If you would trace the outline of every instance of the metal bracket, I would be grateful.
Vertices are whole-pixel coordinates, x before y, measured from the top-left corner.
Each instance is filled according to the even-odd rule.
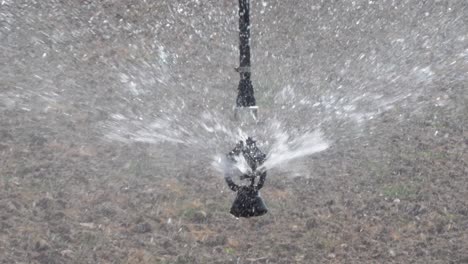
[[[248,107],[235,107],[235,109],[234,116],[236,121],[241,121],[246,119],[242,117],[249,116],[251,116],[255,122],[258,122],[258,106],[252,106]]]
[[[241,73],[251,73],[251,67],[236,67],[235,70],[236,72]]]

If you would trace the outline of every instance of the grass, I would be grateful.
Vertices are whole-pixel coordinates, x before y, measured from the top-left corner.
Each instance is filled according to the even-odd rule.
[[[427,150],[429,151],[419,151],[418,154],[419,157],[425,160],[445,160],[447,159],[447,155],[445,152],[439,151],[431,151]]]
[[[183,209],[180,215],[182,215],[183,218],[193,222],[200,222],[206,220],[208,216],[208,214],[204,211],[197,208],[188,208],[184,210]]]
[[[236,250],[230,247],[226,247],[224,250],[226,254],[232,255],[235,254],[236,251],[234,251]]]
[[[130,162],[127,169],[127,173],[137,178],[144,177],[149,178],[153,177],[152,173],[150,172],[154,171],[153,161],[149,158],[148,157],[144,157],[137,160],[131,161]]]
[[[417,192],[415,188],[410,186],[401,184],[396,184],[398,185],[393,185],[387,186],[383,188],[382,193],[384,196],[393,199],[397,199],[395,198],[402,199],[408,199],[416,196]]]

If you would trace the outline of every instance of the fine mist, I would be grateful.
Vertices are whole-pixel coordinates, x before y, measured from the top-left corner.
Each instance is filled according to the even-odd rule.
[[[246,125],[233,119],[238,82],[239,44],[238,1],[44,0],[2,0],[0,6],[0,263],[366,263],[466,263],[468,258],[467,222],[468,156],[468,3],[464,0],[403,1],[383,0],[304,1],[251,0],[252,78],[259,115],[255,123]],[[261,169],[269,172],[261,192],[269,213],[253,219],[236,219],[228,213],[235,195],[225,184],[223,158],[238,142],[252,136],[268,158]],[[247,173],[245,164],[236,169]]]

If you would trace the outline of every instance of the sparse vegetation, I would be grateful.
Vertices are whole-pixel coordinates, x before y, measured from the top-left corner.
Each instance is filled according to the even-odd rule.
[[[129,128],[156,126],[151,120],[184,117],[195,127],[178,132],[197,135],[199,118],[208,111],[218,112],[222,118],[229,119],[239,76],[233,70],[238,61],[237,1],[166,1],[114,0],[24,1],[0,0],[0,215],[0,263],[54,264],[59,263],[198,264],[271,263],[468,263],[468,180],[467,38],[466,33],[468,6],[466,0],[442,1],[252,1],[252,28],[253,78],[263,124],[269,125],[273,119],[283,122],[285,128],[322,129],[332,145],[327,151],[270,171],[262,195],[270,212],[261,218],[236,219],[228,213],[235,195],[227,188],[221,175],[210,167],[212,156],[229,150],[234,139],[208,153],[201,151],[205,145],[194,150],[181,142],[136,140]],[[275,94],[286,103],[284,109],[276,109]],[[278,93],[288,85],[296,95]],[[108,134],[111,125],[121,134]],[[124,118],[130,126],[119,126]],[[168,122],[167,127],[179,125]]]
[[[388,186],[383,188],[383,195],[391,199],[409,199],[414,197],[417,195],[417,191],[414,188],[407,185],[397,184],[399,185],[394,185]]]

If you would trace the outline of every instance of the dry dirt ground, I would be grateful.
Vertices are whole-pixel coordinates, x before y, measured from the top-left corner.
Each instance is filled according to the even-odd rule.
[[[164,73],[165,67],[145,68],[143,61],[162,55],[150,47],[154,37],[166,46],[169,54],[180,54],[169,69],[170,77],[158,81],[178,86],[167,91],[190,98],[194,112],[207,95],[181,91],[184,81],[196,87],[210,86],[213,106],[234,99],[235,89],[226,95],[219,91],[236,85],[237,78],[231,67],[236,63],[236,4],[229,1],[178,1],[151,3],[144,1],[6,1],[0,4],[0,93],[0,263],[288,263],[468,263],[468,108],[467,83],[468,55],[467,4],[463,1],[402,1],[401,5],[386,1],[299,1],[296,5],[265,0],[267,9],[260,13],[262,2],[256,2],[255,24],[259,32],[256,47],[258,74],[255,85],[277,87],[287,83],[343,92],[339,85],[356,88],[358,83],[384,89],[402,85],[428,88],[407,106],[403,104],[369,121],[360,136],[335,133],[332,148],[297,163],[308,168],[308,174],[300,177],[283,177],[284,171],[271,170],[262,194],[270,210],[263,218],[235,219],[228,213],[233,197],[220,176],[182,145],[165,143],[155,144],[114,142],[105,138],[100,128],[116,109],[125,108],[136,113],[157,108],[150,103],[139,109],[134,95],[121,92],[118,71],[137,76],[135,72]],[[378,48],[365,53],[378,63],[351,65],[349,74],[342,76],[337,68],[374,46]],[[409,73],[416,66],[431,66],[434,75],[430,81],[413,79]],[[413,38],[406,46],[386,40],[401,36]],[[348,124],[324,127],[325,131],[346,131]],[[277,107],[263,98],[265,116]],[[195,14],[179,17],[173,14],[181,7]],[[345,23],[355,25],[360,17],[362,30],[344,28]],[[442,105],[432,104],[440,97],[447,102]],[[378,61],[395,65],[386,69]],[[158,106],[157,95],[148,94],[154,101]],[[140,48],[133,50],[127,43],[133,43]],[[304,57],[307,50],[317,55]],[[282,51],[281,65],[276,60]],[[318,88],[309,92],[320,94]],[[375,30],[371,24],[381,24]]]

